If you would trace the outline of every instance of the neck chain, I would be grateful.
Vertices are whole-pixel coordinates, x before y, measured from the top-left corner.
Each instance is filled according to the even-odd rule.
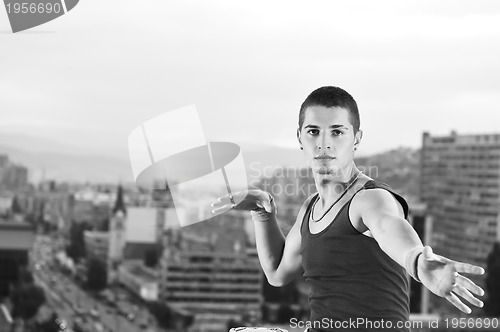
[[[319,194],[318,197],[314,202],[311,211],[310,217],[311,221],[316,222],[318,222],[323,219],[328,212],[332,209],[334,205],[340,201],[345,195],[347,192],[357,180],[362,173],[361,171],[357,171],[359,172],[349,181],[347,186],[339,197],[339,198],[335,200],[323,214],[322,214],[320,218],[316,219],[314,219],[313,214],[316,203],[319,201]]]

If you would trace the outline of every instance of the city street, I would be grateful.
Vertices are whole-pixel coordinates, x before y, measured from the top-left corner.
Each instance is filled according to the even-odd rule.
[[[38,265],[34,275],[38,284],[44,288],[47,296],[48,303],[58,315],[68,323],[68,327],[73,328],[75,321],[82,326],[85,332],[144,332],[162,332],[157,326],[155,320],[144,307],[132,304],[128,299],[127,291],[119,288],[114,290],[120,300],[116,301],[120,305],[113,307],[94,297],[80,288],[71,277],[63,273],[52,264],[52,249],[46,244],[50,241],[40,239],[35,243],[34,258]],[[124,317],[128,314],[133,314],[131,321]],[[118,307],[123,308],[119,313]]]

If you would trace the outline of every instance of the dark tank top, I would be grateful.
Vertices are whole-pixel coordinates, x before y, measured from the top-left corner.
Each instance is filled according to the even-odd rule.
[[[349,217],[349,209],[352,198],[342,207],[332,222],[323,230],[315,235],[311,233],[309,227],[309,219],[312,203],[318,196],[314,196],[311,200],[303,218],[301,228],[301,254],[305,280],[311,289],[309,299],[311,311],[310,323],[315,325],[307,331],[313,332],[326,331],[384,331],[409,332],[408,327],[397,328],[397,324],[409,322],[409,280],[406,270],[382,251],[375,239],[362,234],[354,228]],[[394,192],[388,185],[371,179],[360,190],[380,188],[390,191],[403,207],[405,218],[408,214],[408,206],[405,200]],[[352,321],[362,322],[353,326]],[[388,324],[393,328],[387,329]]]

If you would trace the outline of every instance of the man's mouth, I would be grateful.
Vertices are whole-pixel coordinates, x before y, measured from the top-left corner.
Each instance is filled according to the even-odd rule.
[[[335,159],[334,157],[327,155],[323,155],[315,157],[315,159],[320,160],[330,160]]]

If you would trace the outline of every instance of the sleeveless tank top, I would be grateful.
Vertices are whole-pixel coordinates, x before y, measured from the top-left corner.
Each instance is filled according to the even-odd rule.
[[[305,282],[310,288],[309,298],[311,313],[310,323],[314,324],[308,331],[312,332],[335,331],[376,331],[409,332],[409,328],[397,328],[397,324],[406,323],[409,319],[409,278],[404,268],[382,251],[375,239],[362,234],[354,228],[349,217],[349,209],[352,197],[341,208],[331,223],[323,230],[315,235],[311,233],[309,227],[309,219],[312,203],[317,198],[318,193],[311,200],[303,218],[301,228],[301,251]],[[390,191],[403,207],[405,219],[408,215],[408,206],[405,200],[394,192],[389,186],[381,182],[369,180],[353,197],[361,190],[380,188]],[[353,321],[362,323],[353,325]],[[386,328],[390,323],[392,328]]]

